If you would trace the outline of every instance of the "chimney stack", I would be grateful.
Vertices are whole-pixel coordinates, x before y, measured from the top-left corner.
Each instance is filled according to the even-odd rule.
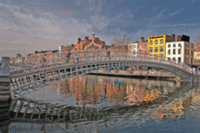
[[[88,41],[90,39],[88,37],[84,37],[84,41]]]
[[[176,35],[175,40],[176,41],[180,41],[181,39],[180,35]]]
[[[77,43],[80,43],[81,39],[82,38],[77,38]]]
[[[139,42],[144,42],[144,37],[142,36],[140,36]]]

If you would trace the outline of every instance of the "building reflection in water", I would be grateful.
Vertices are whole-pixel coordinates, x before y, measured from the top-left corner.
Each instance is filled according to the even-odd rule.
[[[74,98],[75,102],[76,105],[80,105],[84,107],[87,105],[94,105],[96,106],[98,104],[110,106],[127,105],[137,105],[143,102],[148,102],[157,100],[159,98],[164,97],[170,93],[174,92],[176,87],[174,82],[170,81],[147,80],[143,79],[118,78],[112,77],[88,75],[84,75],[74,78],[70,79],[66,81],[61,82],[57,87],[59,88],[57,93],[70,93],[74,95],[75,99]]]
[[[186,91],[184,91],[184,95],[175,97],[172,101],[166,104],[163,102],[159,104],[154,104],[157,106],[151,106],[143,108],[141,107],[132,108],[132,105],[139,105],[147,103],[154,101],[158,101],[162,98],[165,98],[173,94],[178,91],[176,83],[169,81],[144,80],[138,79],[114,78],[86,75],[65,81],[64,81],[57,85],[56,90],[58,94],[62,95],[74,95],[75,105],[87,106],[90,105],[95,106],[99,104],[101,106],[109,106],[109,107],[122,105],[123,106],[118,108],[121,113],[115,113],[118,111],[114,109],[110,111],[105,110],[110,115],[106,115],[106,121],[99,123],[97,119],[90,123],[89,119],[87,124],[83,122],[78,124],[76,123],[64,123],[67,121],[59,121],[61,126],[57,127],[54,125],[51,129],[49,124],[45,123],[34,125],[34,128],[29,129],[30,125],[30,122],[22,122],[21,116],[13,122],[11,118],[11,123],[10,125],[9,113],[9,109],[10,103],[4,102],[0,103],[0,131],[8,132],[8,128],[10,131],[14,131],[17,125],[19,131],[23,129],[24,131],[29,130],[33,130],[37,128],[37,131],[44,131],[48,129],[47,131],[53,130],[55,131],[64,126],[66,130],[76,129],[81,132],[85,126],[84,130],[95,130],[96,132],[100,129],[101,130],[110,127],[117,130],[120,125],[126,125],[126,127],[120,126],[126,128],[134,125],[133,123],[143,124],[152,119],[159,121],[167,117],[179,120],[183,120],[187,119],[186,115],[190,114],[194,115],[197,120],[195,121],[199,121],[199,110],[200,106],[199,99],[199,93],[195,92],[196,90],[190,88]],[[191,108],[197,108],[193,114],[190,111]],[[93,126],[94,124],[95,129],[90,129],[93,122]],[[131,106],[131,108],[122,108],[125,106]],[[40,105],[42,103],[39,102],[38,106],[47,107]],[[53,119],[61,119],[56,117]],[[38,120],[34,119],[34,123]]]

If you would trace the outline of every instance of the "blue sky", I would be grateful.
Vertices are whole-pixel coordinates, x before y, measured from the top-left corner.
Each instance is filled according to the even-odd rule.
[[[132,43],[138,40],[139,36],[144,36],[146,38],[151,35],[168,34],[172,33],[181,35],[183,34],[188,35],[193,38],[200,33],[200,16],[198,12],[200,12],[200,1],[194,0],[139,0],[141,1],[135,0],[0,0],[0,56],[13,56],[17,53],[20,53],[25,56],[26,54],[34,52],[36,50],[52,50],[56,49],[61,45],[76,43],[76,39],[79,37],[83,38],[85,36],[91,37],[92,32],[95,32],[96,36],[105,41],[108,45],[112,44],[113,38],[117,36],[126,34],[132,38]]]

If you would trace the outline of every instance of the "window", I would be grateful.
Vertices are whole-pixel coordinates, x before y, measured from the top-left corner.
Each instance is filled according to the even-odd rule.
[[[163,52],[163,47],[160,47],[160,52]]]
[[[158,57],[158,55],[154,55],[155,59],[159,58]]]
[[[160,44],[163,44],[164,43],[162,38],[160,41]]]
[[[181,60],[181,57],[178,57],[178,61],[180,64]]]
[[[169,62],[171,60],[169,56],[168,59]]]
[[[134,56],[136,53],[136,51],[134,49],[133,52]]]
[[[156,39],[155,41],[155,45],[158,45],[158,41]]]
[[[173,57],[173,61],[176,61],[175,57]]]
[[[168,53],[169,56],[171,54],[171,50],[169,48]]]
[[[176,54],[176,50],[175,52],[176,49],[173,49],[173,54]]]
[[[156,54],[158,51],[158,47],[157,48],[156,46],[154,50]]]
[[[181,47],[181,43],[180,44],[179,42],[178,47]]]
[[[168,47],[171,47],[170,43],[169,45],[168,43]]]
[[[185,55],[187,55],[187,49],[185,49]]]
[[[176,44],[173,44],[173,47],[176,47]]]
[[[150,45],[153,45],[153,41],[150,41]]]
[[[178,49],[178,54],[181,54],[181,49]]]
[[[150,53],[154,52],[153,51],[153,48],[151,46],[150,48]]]

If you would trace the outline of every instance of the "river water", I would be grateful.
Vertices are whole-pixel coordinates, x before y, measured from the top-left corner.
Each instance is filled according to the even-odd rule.
[[[63,122],[52,119],[52,122],[40,122],[36,119],[32,120],[24,120],[20,118],[13,120],[11,119],[5,127],[10,132],[44,132],[42,131],[51,132],[109,132],[152,133],[200,133],[200,88],[196,85],[187,82],[179,83],[172,81],[162,81],[154,79],[150,80],[144,79],[125,78],[89,75],[84,75],[61,82],[37,91],[26,96],[27,99],[33,99],[36,101],[45,101],[45,103],[56,103],[63,107],[63,106],[76,108],[80,110],[94,109],[98,112],[108,113],[100,118],[98,116],[93,118],[93,115],[90,115],[90,118],[79,120],[80,119],[71,118]],[[7,117],[0,122],[0,124],[8,120]],[[5,110],[5,108],[1,108],[0,110]],[[0,114],[0,118],[4,118]]]

